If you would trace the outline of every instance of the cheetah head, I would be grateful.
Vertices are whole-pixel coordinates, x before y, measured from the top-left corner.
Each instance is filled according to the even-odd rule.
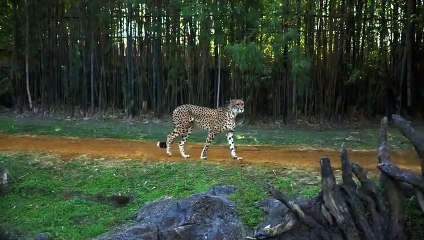
[[[231,100],[229,105],[230,105],[232,112],[237,115],[237,114],[245,112],[244,111],[244,104],[243,100],[239,99],[233,99],[235,100]]]

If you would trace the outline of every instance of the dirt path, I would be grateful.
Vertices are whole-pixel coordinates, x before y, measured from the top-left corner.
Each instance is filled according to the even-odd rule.
[[[156,143],[144,141],[108,139],[86,139],[62,137],[20,136],[0,135],[0,151],[5,152],[39,152],[60,154],[68,158],[70,158],[80,155],[85,155],[95,157],[134,159],[141,159],[149,161],[200,161],[198,156],[200,155],[202,144],[186,143],[186,151],[191,154],[192,158],[188,160],[182,160],[179,156],[179,152],[175,143],[173,149],[174,157],[169,157],[165,154],[165,150],[157,148]],[[278,146],[237,146],[238,155],[244,157],[243,161],[230,160],[228,146],[222,146],[212,145],[209,149],[207,161],[244,165],[258,164],[294,168],[306,168],[315,169],[319,168],[319,161],[322,156],[328,156],[332,162],[332,166],[336,168],[340,168],[340,153],[337,151],[324,149],[309,149],[289,148]],[[391,151],[391,156],[393,160],[399,167],[420,173],[419,158],[414,151],[398,151]],[[349,151],[349,160],[360,163],[365,169],[376,170],[376,151]]]

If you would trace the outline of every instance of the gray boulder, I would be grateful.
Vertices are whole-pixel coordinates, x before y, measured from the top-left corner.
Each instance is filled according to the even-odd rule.
[[[108,240],[150,240],[159,239],[158,234],[158,228],[153,224],[140,224],[136,223],[138,224],[134,224],[126,225],[122,226],[95,239]]]
[[[232,186],[219,186],[211,189],[205,193],[195,194],[186,199],[176,200],[168,197],[144,206],[138,211],[136,223],[119,228],[98,238],[102,240],[122,239],[194,239],[244,239],[246,236],[246,232],[239,218],[235,209],[234,203],[228,200],[227,196],[237,190]]]

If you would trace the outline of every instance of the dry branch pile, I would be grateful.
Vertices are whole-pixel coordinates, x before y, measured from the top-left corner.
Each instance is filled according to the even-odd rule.
[[[380,177],[380,188],[377,187],[374,181],[368,179],[366,171],[358,164],[349,162],[346,148],[342,146],[341,154],[342,172],[342,184],[337,184],[329,159],[325,157],[321,159],[322,190],[318,196],[306,200],[292,199],[281,191],[270,185],[268,190],[272,196],[283,204],[286,208],[280,221],[276,224],[262,224],[257,227],[255,235],[259,239],[271,238],[278,239],[399,239],[407,239],[402,203],[403,197],[415,195],[423,212],[424,208],[424,138],[418,135],[409,122],[399,116],[393,115],[393,122],[400,130],[404,136],[410,140],[421,159],[421,163],[423,175],[407,172],[400,169],[391,162],[387,138],[388,118],[383,118],[381,122],[380,137],[378,148],[378,168],[381,172]]]

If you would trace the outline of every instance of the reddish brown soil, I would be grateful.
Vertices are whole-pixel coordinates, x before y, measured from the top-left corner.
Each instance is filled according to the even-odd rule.
[[[38,152],[58,154],[70,159],[76,156],[85,155],[95,157],[128,159],[154,161],[198,161],[202,146],[201,144],[186,144],[186,152],[191,154],[192,158],[188,160],[181,159],[176,144],[174,144],[173,149],[174,156],[170,157],[166,156],[165,149],[159,149],[154,142],[129,140],[106,139],[86,139],[62,137],[20,136],[0,135],[0,151],[5,152]],[[277,146],[237,146],[237,154],[245,159],[241,161],[231,160],[227,146],[222,146],[212,145],[209,149],[207,161],[214,162],[227,163],[239,165],[252,165],[256,164],[292,168],[301,168],[318,169],[321,156],[328,156],[332,162],[332,166],[336,168],[340,168],[340,152],[326,149],[305,149]],[[403,151],[398,150],[390,152],[392,159],[399,167],[417,172],[420,171],[419,158],[414,151]],[[375,150],[371,151],[349,151],[349,158],[352,162],[356,162],[365,168],[371,170],[376,170],[377,154]]]

